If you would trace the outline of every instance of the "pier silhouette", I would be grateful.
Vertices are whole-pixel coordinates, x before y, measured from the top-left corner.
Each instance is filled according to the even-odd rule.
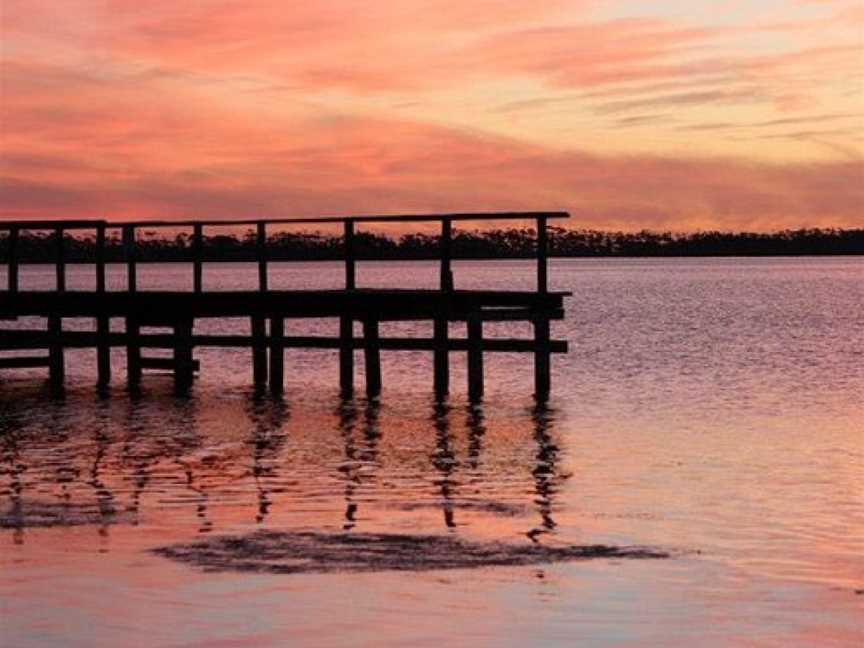
[[[381,351],[430,351],[433,355],[433,390],[440,397],[450,391],[450,352],[467,353],[468,395],[473,402],[483,399],[485,352],[533,353],[536,397],[545,399],[550,391],[550,354],[567,352],[567,342],[550,338],[550,321],[564,317],[563,300],[568,293],[548,291],[548,220],[569,217],[561,212],[504,213],[338,217],[283,220],[185,221],[145,221],[118,223],[103,221],[0,221],[0,231],[6,231],[7,287],[0,292],[0,319],[13,320],[31,315],[46,318],[45,329],[27,330],[6,328],[0,331],[0,369],[48,367],[50,386],[62,391],[65,375],[64,351],[75,347],[96,349],[97,385],[104,390],[111,383],[111,347],[125,348],[128,387],[137,389],[145,370],[171,371],[178,393],[188,390],[201,367],[193,352],[199,347],[237,347],[250,349],[253,383],[279,395],[284,389],[286,349],[297,348],[339,350],[339,387],[346,396],[354,392],[355,350],[363,350],[367,396],[376,397],[382,390]],[[536,290],[457,289],[452,269],[452,233],[454,222],[532,219],[536,222]],[[437,290],[360,288],[356,278],[356,262],[370,259],[355,252],[356,226],[367,224],[440,223],[440,280]],[[344,288],[333,290],[273,290],[268,283],[268,228],[298,224],[341,226],[343,234]],[[136,236],[140,230],[154,231],[160,228],[192,228],[191,259],[193,280],[192,291],[139,290]],[[204,291],[204,228],[254,226],[258,289],[239,291]],[[19,283],[21,260],[17,246],[21,231],[46,230],[53,232],[55,281],[54,290],[21,290]],[[94,230],[95,290],[67,290],[65,246],[73,231]],[[109,290],[106,280],[106,231],[122,230],[126,284],[124,290]],[[238,335],[197,335],[195,322],[209,318],[247,318],[250,333]],[[338,319],[339,336],[286,335],[285,320]],[[484,322],[523,321],[533,325],[532,338],[483,338]],[[381,337],[381,322],[430,321],[433,331],[432,337]],[[91,331],[63,330],[66,318],[92,318],[96,325]],[[467,333],[465,338],[450,337],[449,324],[464,323]],[[171,349],[170,358],[147,355],[152,349]],[[111,330],[111,318],[124,321],[124,331]],[[354,323],[362,325],[362,336],[355,336]],[[161,333],[143,330],[161,327]]]

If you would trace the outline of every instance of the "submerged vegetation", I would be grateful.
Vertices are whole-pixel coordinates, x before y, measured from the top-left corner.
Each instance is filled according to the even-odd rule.
[[[549,228],[550,255],[562,257],[658,257],[681,256],[864,255],[864,229],[803,229],[764,233],[707,231],[691,233],[656,232],[652,231],[627,232]],[[508,228],[482,231],[457,231],[453,233],[452,249],[455,258],[513,258],[534,257],[536,231],[532,229]],[[396,236],[359,231],[355,236],[355,252],[359,259],[413,259],[438,258],[439,238],[436,234],[413,233]],[[344,253],[341,235],[304,231],[272,233],[267,239],[267,257],[274,260],[340,259]],[[181,233],[171,237],[143,229],[136,243],[137,258],[142,261],[178,261],[192,259],[193,239],[188,233]],[[255,259],[257,243],[254,232],[249,231],[239,235],[227,234],[204,236],[202,250],[204,259],[215,261],[246,261]],[[53,233],[23,232],[17,244],[20,260],[35,262],[52,260],[56,253],[56,237]],[[93,260],[95,254],[95,236],[66,233],[64,237],[64,255],[69,262]],[[106,259],[113,262],[123,259],[123,246],[118,234],[106,238]],[[7,238],[0,239],[0,259],[5,260],[8,254]]]

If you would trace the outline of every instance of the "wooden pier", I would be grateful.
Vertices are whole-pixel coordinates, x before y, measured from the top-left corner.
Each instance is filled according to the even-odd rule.
[[[528,213],[461,214],[262,220],[109,223],[105,221],[0,221],[0,232],[6,231],[7,286],[0,294],[0,318],[10,320],[33,315],[47,319],[44,330],[0,329],[0,369],[47,367],[52,387],[63,389],[66,348],[95,348],[97,356],[97,385],[105,389],[111,382],[111,347],[125,348],[127,384],[135,389],[146,369],[171,370],[178,391],[187,390],[200,366],[193,353],[197,347],[238,347],[250,349],[253,383],[277,394],[283,392],[286,348],[338,349],[340,389],[347,395],[354,391],[354,350],[363,350],[367,395],[376,397],[382,389],[380,352],[394,350],[430,351],[433,355],[433,389],[440,398],[450,390],[450,352],[467,353],[467,384],[470,400],[482,400],[484,381],[484,352],[517,352],[534,354],[535,396],[544,400],[550,392],[550,355],[567,352],[567,341],[550,339],[550,321],[563,318],[564,293],[548,291],[547,220],[568,217],[564,212],[532,212]],[[459,290],[452,273],[452,228],[455,221],[536,220],[537,285],[534,291]],[[438,289],[424,290],[358,288],[356,280],[355,229],[358,224],[431,222],[440,222],[440,280]],[[273,290],[268,287],[267,227],[293,225],[334,224],[342,226],[345,287],[337,290]],[[192,228],[192,291],[144,291],[137,287],[136,231],[160,228]],[[202,289],[205,264],[203,233],[206,226],[254,226],[258,290],[209,292]],[[18,239],[22,230],[51,230],[54,234],[55,290],[20,291]],[[67,291],[64,236],[70,230],[95,230],[95,291]],[[106,230],[122,229],[126,290],[108,290],[106,279]],[[333,318],[339,320],[339,336],[286,336],[285,319]],[[226,317],[249,319],[249,335],[203,335],[194,333],[195,320]],[[534,336],[526,339],[490,339],[483,336],[484,322],[525,321],[533,324]],[[380,322],[423,321],[432,322],[432,337],[381,337]],[[62,320],[72,318],[93,318],[93,331],[66,331]],[[465,338],[449,337],[450,322],[465,323]],[[147,357],[148,349],[171,349],[172,357]],[[124,331],[110,331],[112,317],[125,321]],[[354,322],[362,323],[362,336],[354,336]],[[168,329],[158,333],[142,332],[151,326]],[[26,351],[37,355],[2,354]]]

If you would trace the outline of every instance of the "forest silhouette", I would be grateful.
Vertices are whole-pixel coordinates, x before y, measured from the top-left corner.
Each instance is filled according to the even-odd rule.
[[[618,257],[856,255],[864,254],[864,229],[801,229],[764,233],[708,231],[681,233],[648,231],[630,232],[556,228],[549,228],[549,252],[552,257]],[[536,232],[533,228],[507,228],[479,231],[453,231],[452,254],[457,258],[527,258],[535,256]],[[368,232],[356,232],[354,239],[354,251],[357,259],[421,259],[438,258],[440,242],[437,234],[409,233],[397,236]],[[273,232],[267,239],[267,257],[272,260],[323,260],[344,258],[342,235],[311,231],[291,232]],[[140,261],[187,261],[193,257],[193,238],[185,232],[168,237],[143,228],[136,242],[136,258]],[[252,230],[244,233],[203,236],[202,256],[208,261],[251,261],[256,259],[257,240]],[[22,231],[17,246],[18,260],[32,262],[53,261],[57,251],[57,236],[54,232]],[[85,262],[95,259],[96,236],[65,233],[63,239],[64,256],[67,262]],[[105,258],[108,262],[124,260],[123,240],[116,234],[106,238]],[[4,261],[8,258],[8,241],[4,236],[0,241],[0,258]]]

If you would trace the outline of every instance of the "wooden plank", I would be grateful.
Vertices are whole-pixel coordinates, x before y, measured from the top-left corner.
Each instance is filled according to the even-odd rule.
[[[280,317],[273,317],[270,321],[270,389],[273,394],[279,394],[283,393],[284,387],[284,318]]]
[[[51,362],[50,358],[46,356],[29,356],[27,357],[21,356],[15,357],[6,357],[0,358],[0,368],[4,369],[11,368],[24,368],[45,367],[49,367]]]
[[[185,220],[170,221],[164,220],[131,221],[128,223],[138,227],[176,227],[191,226],[197,223],[207,226],[248,226],[263,222],[269,225],[330,224],[343,223],[348,220],[367,223],[401,223],[434,222],[446,218],[453,221],[476,221],[533,220],[542,215],[549,219],[570,219],[569,213],[558,211],[527,211],[525,212],[474,212],[380,215],[353,215],[326,217],[276,218],[265,219]],[[49,228],[56,225],[57,221],[47,221]],[[114,227],[123,225],[123,223],[111,223],[107,225]]]
[[[49,343],[46,331],[0,331],[0,350],[46,349]],[[406,337],[387,337],[377,340],[381,350],[394,351],[435,351],[438,344],[435,339]],[[250,335],[193,335],[193,345],[197,347],[252,348],[255,342]],[[534,353],[537,343],[532,339],[498,338],[484,338],[482,342],[482,351],[487,352]],[[342,349],[345,343],[341,337],[315,336],[286,336],[283,340],[283,348]],[[67,348],[94,348],[98,342],[98,333],[63,331],[63,345]],[[141,334],[136,338],[142,347],[172,349],[174,345],[173,335],[165,333]],[[448,338],[447,347],[450,352],[466,352],[470,346],[467,338]],[[111,346],[120,347],[127,345],[127,337],[124,332],[109,333],[108,341]],[[563,340],[549,340],[549,353],[566,353],[569,345]],[[363,337],[350,339],[350,348],[357,350],[366,347]],[[271,340],[265,336],[264,347],[270,346]]]
[[[363,321],[364,341],[364,350],[366,381],[366,388],[367,396],[374,397],[380,395],[382,384],[380,354],[380,342],[378,321],[372,318],[368,318]]]

